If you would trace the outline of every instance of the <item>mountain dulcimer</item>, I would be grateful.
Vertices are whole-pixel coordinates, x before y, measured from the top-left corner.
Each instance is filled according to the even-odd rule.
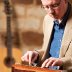
[[[24,65],[16,64],[12,66],[12,72],[63,72],[60,70],[52,70],[47,68],[43,68],[31,66]]]

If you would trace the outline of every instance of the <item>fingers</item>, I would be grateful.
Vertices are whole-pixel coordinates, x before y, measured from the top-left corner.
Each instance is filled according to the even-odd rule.
[[[41,67],[44,68],[42,67],[46,67],[46,66],[49,61],[49,59],[46,59],[43,63]]]
[[[55,66],[57,64],[57,60],[53,62],[52,65],[53,66]]]
[[[62,60],[58,58],[54,58],[52,57],[50,58],[45,60],[42,65],[41,67],[43,68],[43,67],[56,66],[61,66],[62,64]]]
[[[43,62],[42,67],[48,67],[53,65],[51,64],[55,61],[54,60],[50,58],[48,59],[47,59]]]
[[[53,62],[52,66],[59,66],[63,65],[63,61],[59,58],[57,59]]]
[[[50,60],[46,65],[46,67],[52,66],[53,60]]]
[[[27,53],[25,54],[23,54],[25,55],[21,57],[22,62],[23,61],[27,61],[28,63],[28,57]]]
[[[36,59],[37,59],[38,55],[38,54],[35,50],[34,52],[31,51],[30,55],[29,53],[29,65],[33,64]]]
[[[35,51],[27,51],[27,53],[23,54],[25,55],[21,57],[21,60],[24,61],[28,62],[30,66],[33,62],[34,64],[34,62],[37,58],[38,57],[38,53]]]
[[[21,58],[22,62],[23,61],[29,62],[29,65],[31,65],[33,53],[32,51],[27,51]]]
[[[38,55],[37,53],[33,58],[32,61],[33,62],[37,59]]]

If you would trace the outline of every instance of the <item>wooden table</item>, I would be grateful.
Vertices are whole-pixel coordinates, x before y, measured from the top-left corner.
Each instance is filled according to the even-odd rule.
[[[27,65],[23,66],[25,65],[16,64],[12,66],[12,72],[62,72],[62,70],[51,70],[47,68],[43,68],[30,66],[25,66]]]

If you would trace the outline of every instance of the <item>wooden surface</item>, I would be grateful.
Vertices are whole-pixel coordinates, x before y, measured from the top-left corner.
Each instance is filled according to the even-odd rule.
[[[29,66],[17,64],[15,65],[13,65],[12,68],[12,72],[63,72],[60,70],[50,70],[47,68],[43,68],[37,67]]]

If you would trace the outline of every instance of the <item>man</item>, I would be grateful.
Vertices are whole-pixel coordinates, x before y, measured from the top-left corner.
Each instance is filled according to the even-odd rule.
[[[44,19],[43,25],[43,29],[44,37],[42,49],[37,51],[29,51],[25,54],[23,55],[25,56],[22,56],[21,60],[22,58],[22,62],[23,61],[29,62],[29,64],[33,64],[37,59],[38,64],[41,64],[41,67],[48,67],[59,66],[59,68],[64,69],[68,69],[68,70],[72,69],[72,11],[70,3],[66,0],[40,0],[42,1],[42,5],[45,10],[46,10],[47,14]]]

